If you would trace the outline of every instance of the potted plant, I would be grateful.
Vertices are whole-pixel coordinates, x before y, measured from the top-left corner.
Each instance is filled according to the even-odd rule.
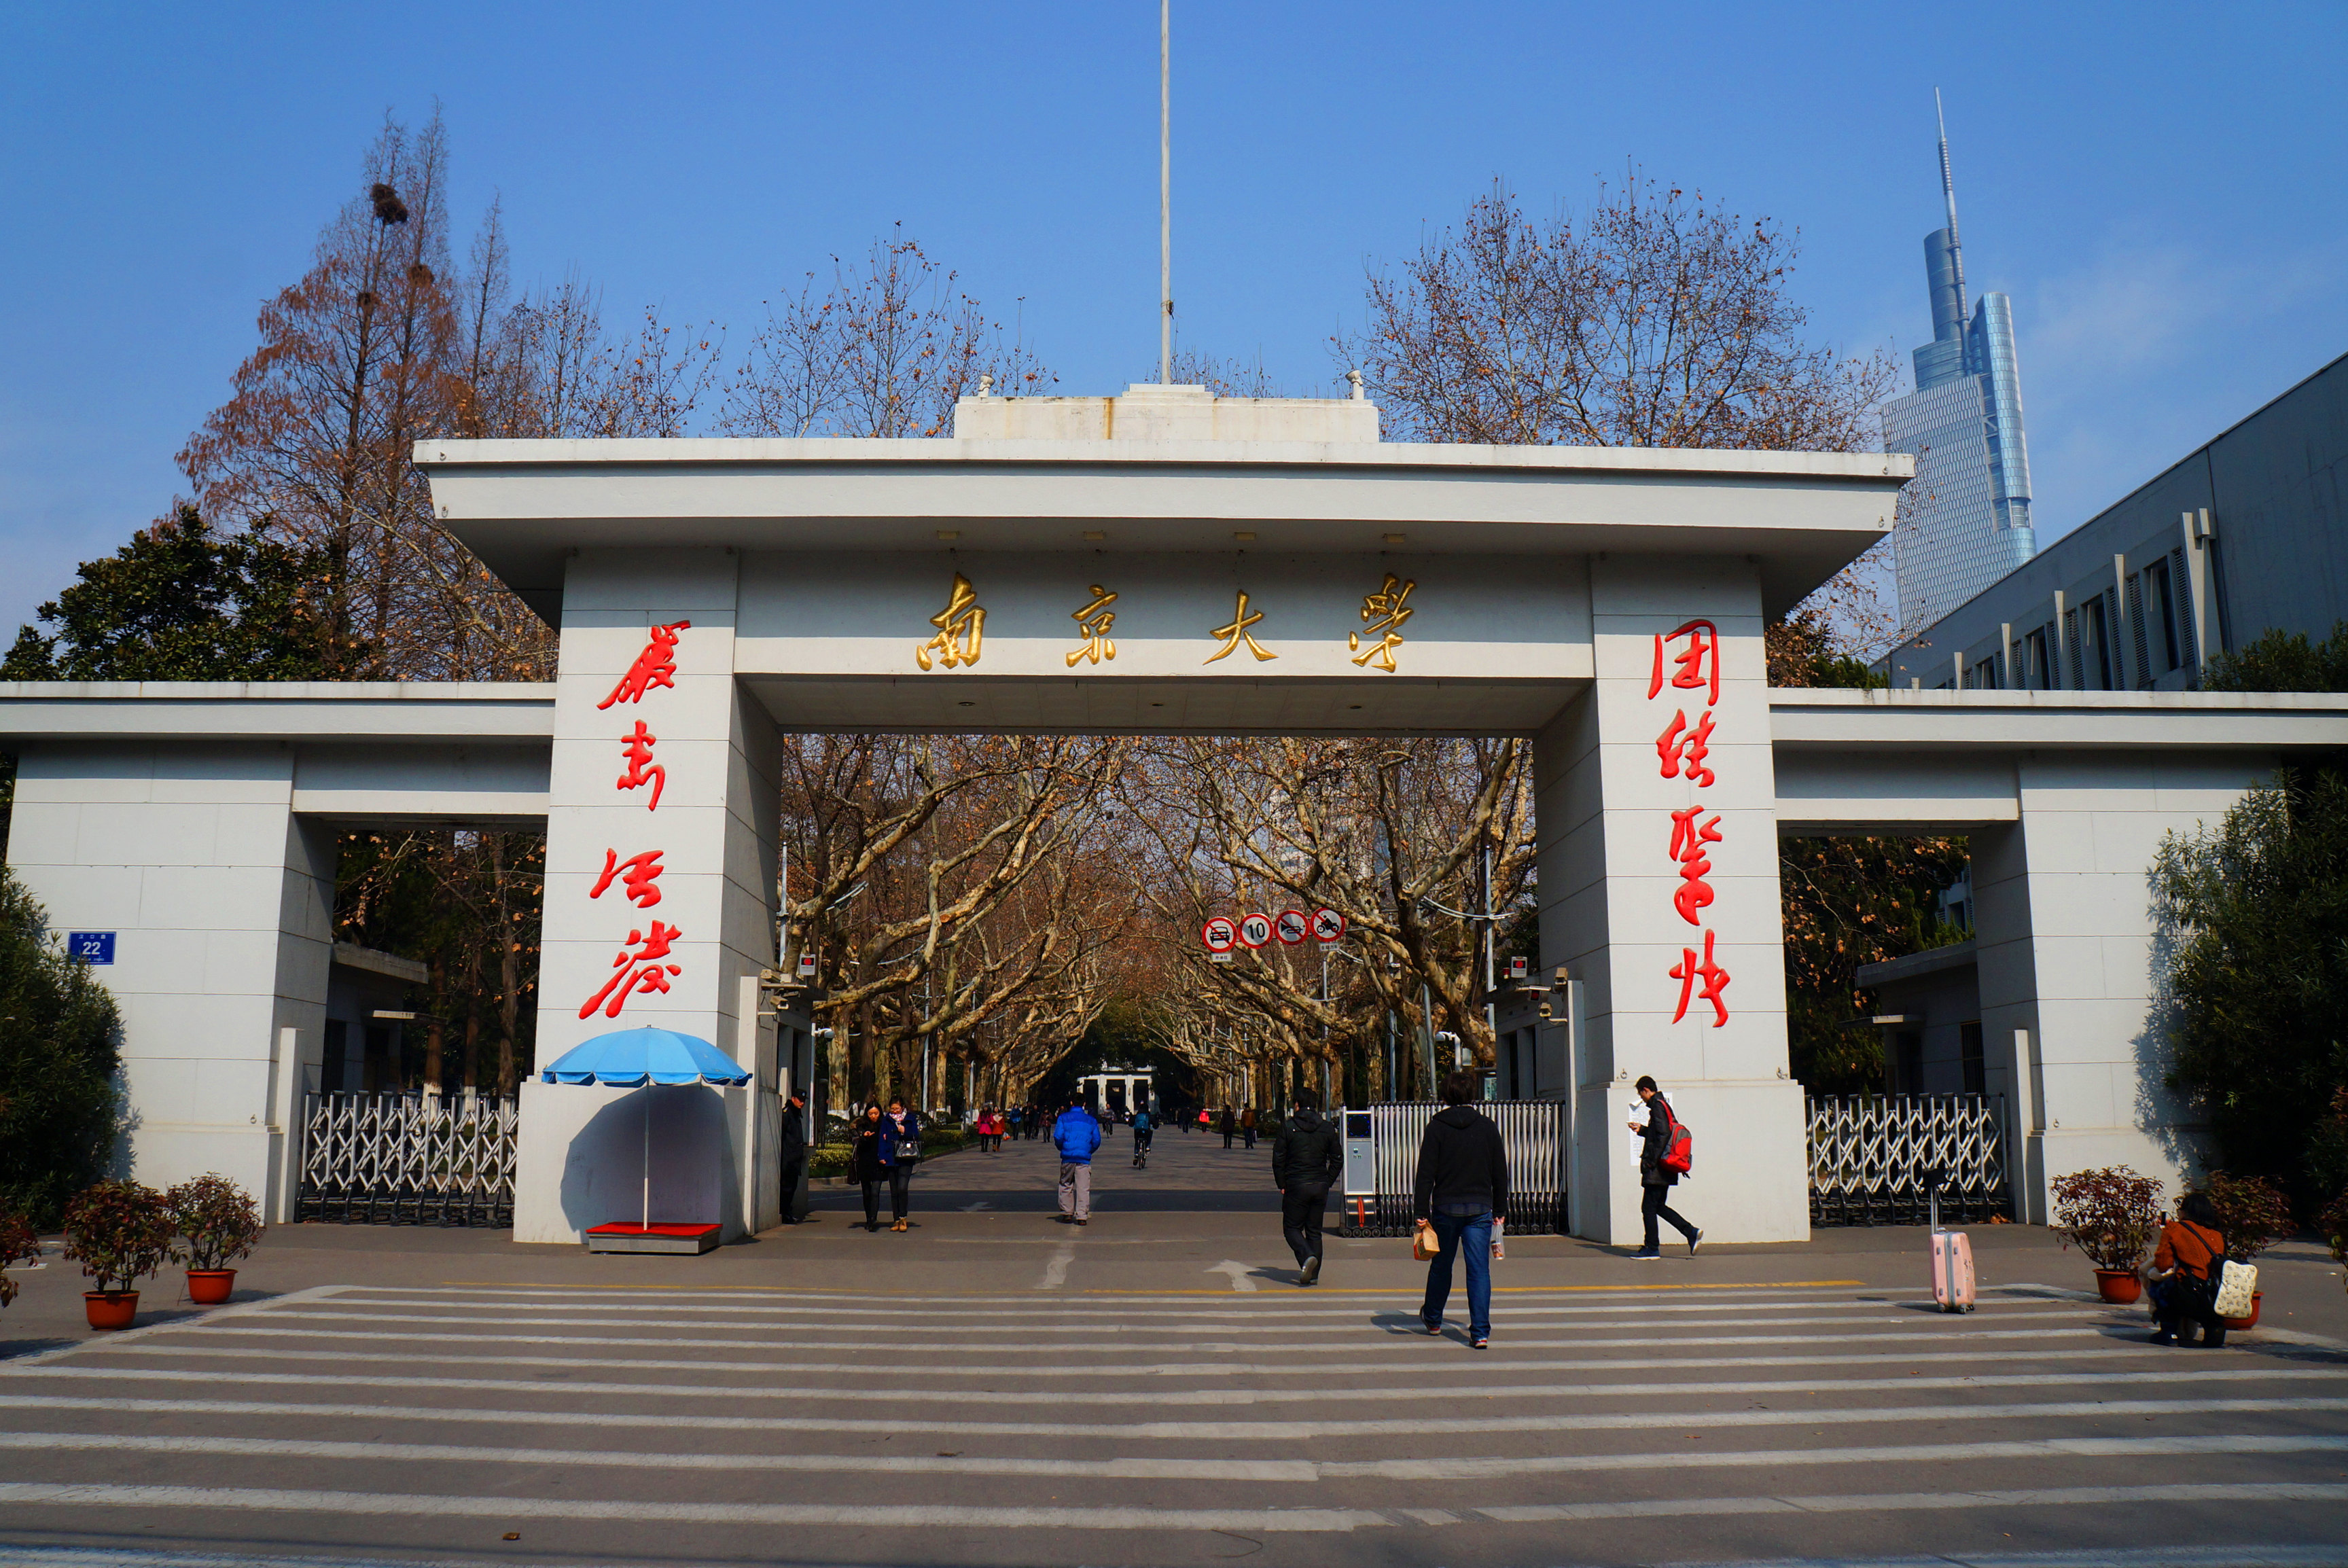
[[[2221,1171],[2212,1171],[2204,1190],[2218,1215],[2230,1257],[2247,1264],[2276,1240],[2293,1232],[2289,1204],[2285,1195],[2264,1177],[2233,1177]],[[2251,1311],[2246,1317],[2221,1319],[2230,1329],[2253,1328],[2258,1321],[2262,1292],[2253,1292]]]
[[[236,1271],[228,1264],[252,1253],[264,1230],[254,1200],[236,1183],[216,1173],[209,1173],[172,1187],[165,1196],[172,1225],[181,1239],[171,1255],[186,1268],[189,1299],[200,1305],[226,1304],[232,1294]]]
[[[2065,1248],[2076,1245],[2096,1266],[2099,1292],[2105,1300],[2117,1305],[2133,1304],[2141,1296],[2140,1267],[2152,1244],[2160,1222],[2161,1183],[2124,1166],[2075,1172],[2056,1179],[2052,1187],[2055,1202],[2053,1229]]]
[[[132,1180],[99,1181],[77,1197],[66,1211],[67,1257],[83,1264],[82,1274],[97,1281],[98,1289],[85,1293],[88,1321],[93,1329],[128,1328],[135,1320],[138,1301],[137,1280],[158,1273],[170,1252],[174,1233],[164,1195]]]
[[[20,1289],[18,1283],[7,1276],[6,1269],[14,1264],[37,1262],[41,1249],[37,1233],[23,1215],[11,1212],[0,1212],[0,1308],[13,1303]]]

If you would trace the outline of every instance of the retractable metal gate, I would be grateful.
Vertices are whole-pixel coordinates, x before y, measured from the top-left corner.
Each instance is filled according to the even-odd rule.
[[[1969,1094],[1820,1096],[1807,1099],[1811,1222],[1818,1226],[1921,1223],[1927,1214],[1926,1171],[1941,1171],[1940,1205],[1943,1220],[1975,1222],[2011,1213],[2003,1098]]]
[[[507,1228],[511,1226],[519,1102],[512,1098],[340,1092],[305,1095],[297,1218],[350,1223],[402,1223]]]
[[[1472,1108],[1490,1118],[1500,1129],[1510,1179],[1506,1227],[1511,1234],[1562,1233],[1567,1226],[1565,1179],[1568,1134],[1562,1100],[1477,1101]],[[1429,1119],[1444,1107],[1435,1102],[1389,1102],[1365,1107],[1371,1119],[1375,1192],[1344,1195],[1340,1233],[1346,1236],[1400,1236],[1410,1231],[1418,1151]]]

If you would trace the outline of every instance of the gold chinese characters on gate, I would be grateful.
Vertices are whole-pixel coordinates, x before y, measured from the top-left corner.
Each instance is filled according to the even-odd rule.
[[[1416,582],[1386,573],[1379,589],[1365,595],[1358,612],[1363,628],[1346,633],[1345,642],[1351,664],[1392,674],[1398,671],[1397,654],[1406,642],[1401,627],[1417,612],[1408,602]],[[927,620],[936,634],[916,644],[913,659],[921,671],[951,670],[980,663],[986,612],[966,575],[955,572],[944,608]],[[1117,645],[1111,637],[1119,594],[1096,583],[1088,586],[1089,601],[1070,613],[1083,641],[1064,655],[1067,668],[1086,662],[1096,666],[1117,658]],[[1214,646],[1200,662],[1212,665],[1243,647],[1258,663],[1276,659],[1280,655],[1259,640],[1255,628],[1266,621],[1266,611],[1251,608],[1249,593],[1236,589],[1234,610],[1228,623],[1206,630]]]

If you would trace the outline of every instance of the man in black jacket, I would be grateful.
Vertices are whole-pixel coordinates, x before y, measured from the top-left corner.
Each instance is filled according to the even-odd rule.
[[[1502,1137],[1496,1124],[1468,1103],[1480,1095],[1481,1076],[1471,1068],[1448,1074],[1442,1087],[1447,1107],[1431,1119],[1421,1144],[1416,1179],[1414,1212],[1417,1223],[1432,1225],[1439,1249],[1431,1263],[1420,1316],[1426,1334],[1439,1336],[1450,1289],[1454,1254],[1465,1248],[1470,1317],[1469,1336],[1473,1348],[1487,1348],[1489,1337],[1491,1235],[1495,1214],[1504,1214],[1508,1194],[1507,1162]]]
[[[1342,1147],[1336,1127],[1318,1115],[1317,1097],[1305,1090],[1296,1095],[1292,1115],[1273,1140],[1272,1161],[1273,1179],[1282,1194],[1282,1231],[1299,1265],[1299,1287],[1315,1284],[1323,1259],[1323,1228],[1327,1191],[1342,1172]]]
[[[1653,1077],[1642,1076],[1634,1087],[1647,1111],[1645,1122],[1631,1121],[1631,1130],[1641,1133],[1643,1140],[1640,1165],[1643,1197],[1643,1242],[1641,1249],[1631,1255],[1636,1261],[1653,1261],[1660,1258],[1658,1219],[1666,1220],[1685,1238],[1691,1257],[1695,1254],[1704,1233],[1669,1206],[1670,1189],[1679,1181],[1677,1172],[1665,1162],[1680,1125]]]
[[[781,1113],[778,1148],[781,1220],[786,1225],[802,1222],[798,1207],[801,1181],[807,1160],[807,1145],[804,1095],[795,1088],[786,1099]]]

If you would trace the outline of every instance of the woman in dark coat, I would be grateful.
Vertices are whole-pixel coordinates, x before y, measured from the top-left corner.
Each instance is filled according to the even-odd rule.
[[[880,1189],[889,1181],[889,1172],[881,1159],[881,1146],[885,1119],[881,1107],[876,1102],[869,1104],[856,1125],[849,1164],[851,1178],[861,1185],[868,1233],[880,1230],[878,1216]]]
[[[892,1231],[902,1233],[909,1229],[909,1181],[921,1155],[921,1126],[917,1115],[907,1109],[901,1099],[892,1099],[879,1126],[878,1159],[891,1192]],[[877,1213],[877,1206],[868,1198],[868,1209]]]

